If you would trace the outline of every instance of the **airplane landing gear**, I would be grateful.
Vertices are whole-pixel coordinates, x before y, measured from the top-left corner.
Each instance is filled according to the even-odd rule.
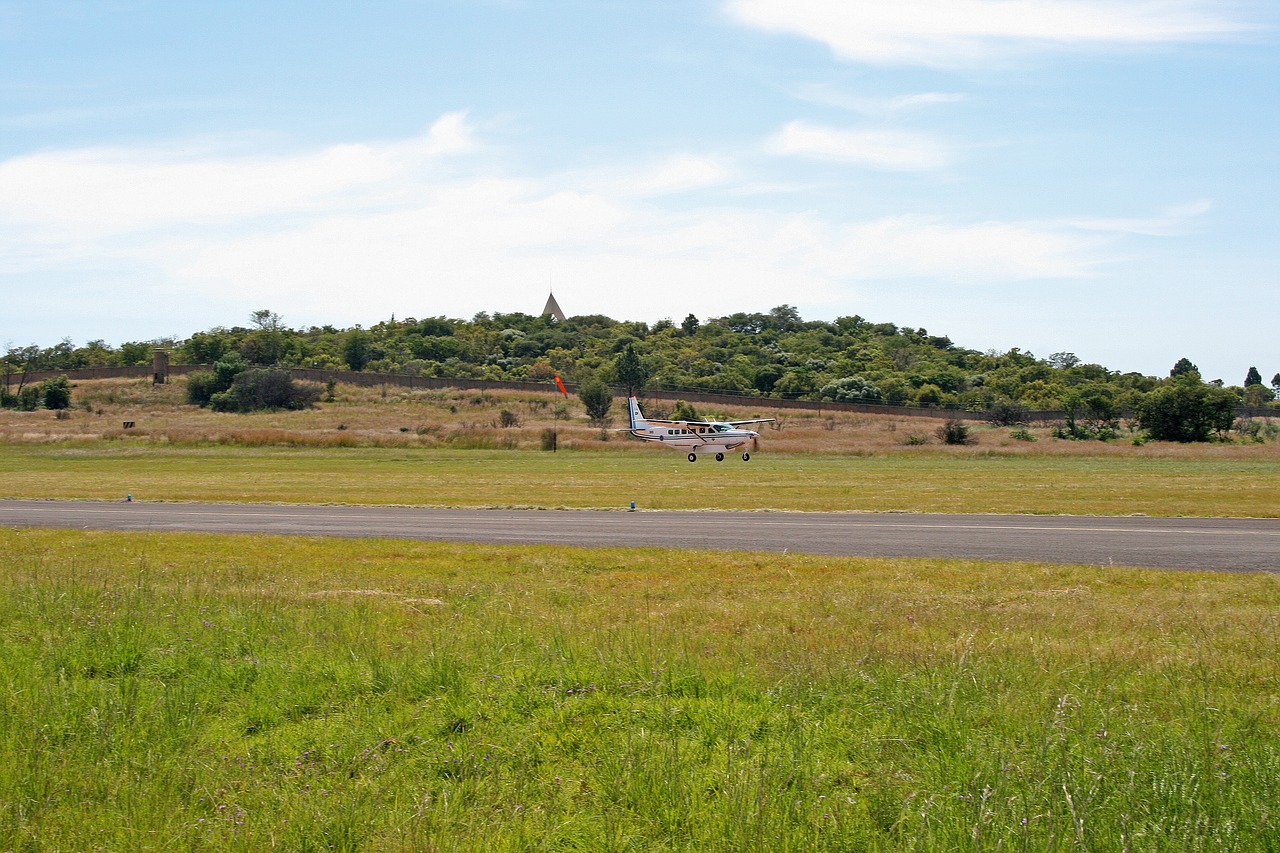
[[[748,452],[743,452],[742,457],[743,461],[745,462],[749,461],[750,457],[750,453]]]
[[[724,454],[722,453],[717,453],[715,457],[717,462],[722,462],[724,458]]]
[[[688,461],[692,463],[697,461],[697,456],[693,453],[688,453]]]

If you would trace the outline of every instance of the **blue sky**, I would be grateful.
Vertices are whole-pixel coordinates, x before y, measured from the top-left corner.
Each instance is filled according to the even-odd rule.
[[[808,320],[855,314],[948,335],[960,346],[1050,354],[1068,350],[1113,369],[1163,375],[1184,355],[1211,377],[1238,385],[1251,365],[1268,377],[1280,370],[1280,72],[1277,4],[1258,0],[782,0],[242,2],[0,1],[0,344],[145,340],[249,322],[250,311],[268,307],[293,326],[371,324],[387,318],[540,310],[550,285],[566,312],[653,321],[795,305]]]

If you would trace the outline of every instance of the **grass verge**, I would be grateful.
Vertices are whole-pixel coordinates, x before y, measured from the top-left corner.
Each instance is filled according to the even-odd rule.
[[[644,509],[771,509],[813,511],[892,511],[1117,515],[1280,517],[1280,471],[1276,459],[1052,456],[1008,456],[986,451],[963,455],[930,452],[888,455],[763,454],[746,463],[732,457],[721,464],[707,458],[690,465],[682,455],[648,448],[627,451],[579,451],[554,454],[522,451],[361,448],[179,448],[151,445],[115,446],[9,445],[0,456],[2,497],[118,499],[132,493],[137,499],[460,506],[625,507],[633,500]]]
[[[1170,573],[934,560],[867,560],[652,551],[482,547],[408,542],[33,530],[9,530],[0,540],[0,805],[0,849],[759,850],[1260,850],[1280,846],[1274,791],[1280,788],[1280,586],[1274,576]]]

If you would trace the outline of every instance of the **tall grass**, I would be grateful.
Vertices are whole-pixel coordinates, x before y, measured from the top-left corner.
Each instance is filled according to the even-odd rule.
[[[911,560],[886,561],[607,550],[485,548],[400,542],[22,531],[0,537],[0,679],[0,849],[587,850],[1260,850],[1280,845],[1273,791],[1280,789],[1279,639],[1276,578]]]

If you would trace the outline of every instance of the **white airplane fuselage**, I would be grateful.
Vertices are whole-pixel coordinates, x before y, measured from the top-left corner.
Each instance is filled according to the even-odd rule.
[[[708,421],[702,422],[645,419],[634,396],[629,399],[630,434],[642,440],[657,443],[664,446],[687,451],[690,461],[695,461],[699,454],[715,454],[718,461],[723,459],[723,453],[738,450],[759,437],[759,432],[741,428],[733,423]],[[749,452],[744,451],[742,455],[745,462],[750,459]]]

